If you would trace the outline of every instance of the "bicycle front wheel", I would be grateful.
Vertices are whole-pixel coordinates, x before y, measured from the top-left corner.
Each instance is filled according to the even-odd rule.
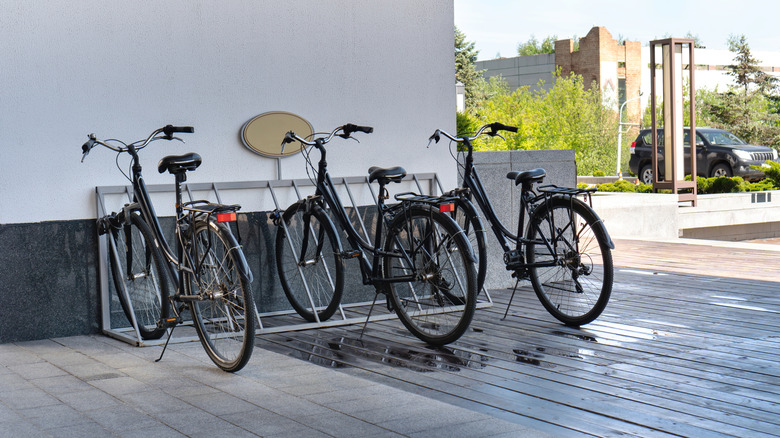
[[[478,293],[482,291],[486,277],[487,261],[486,234],[483,223],[473,203],[468,200],[463,198],[459,198],[456,204],[455,212],[451,213],[457,224],[459,225],[466,235],[476,258],[475,264],[477,273]]]
[[[189,303],[195,327],[204,348],[214,363],[225,371],[234,372],[244,367],[250,358],[254,347],[255,325],[255,307],[248,280],[239,267],[239,263],[244,263],[240,248],[233,235],[225,226],[209,220],[194,222],[193,240],[189,242],[189,254],[194,265],[193,272],[185,283],[190,288],[189,295],[196,295],[200,298]]]
[[[158,323],[169,314],[169,285],[162,254],[154,242],[154,236],[150,228],[137,211],[131,211],[125,218],[121,228],[111,230],[109,237],[114,239],[116,252],[109,250],[110,265],[114,284],[119,300],[128,321],[135,321],[142,339],[147,340],[159,339],[166,331],[165,327]]]
[[[338,251],[339,245],[335,228],[325,212],[319,205],[312,205],[308,212],[306,202],[298,202],[287,209],[282,216],[283,222],[278,225],[276,239],[276,260],[278,273],[282,287],[290,303],[297,313],[309,322],[326,321],[336,312],[341,301],[344,286],[343,261]]]
[[[389,225],[384,248],[391,254],[384,256],[383,275],[389,282],[393,308],[404,325],[411,333],[428,344],[439,346],[454,342],[466,331],[473,317],[476,305],[477,283],[471,246],[456,223],[448,216],[426,205],[409,205],[400,209]]]
[[[527,232],[526,258],[528,263],[537,265],[530,268],[531,281],[538,298],[550,314],[565,324],[571,326],[579,326],[593,321],[603,312],[611,294],[613,282],[613,263],[607,235],[603,227],[598,224],[599,218],[586,204],[575,198],[553,197],[534,211]]]

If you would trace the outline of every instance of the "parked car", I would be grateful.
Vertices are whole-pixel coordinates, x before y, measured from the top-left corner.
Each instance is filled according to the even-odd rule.
[[[772,148],[768,147],[748,144],[735,135],[725,130],[710,128],[696,128],[696,159],[697,175],[702,177],[739,176],[747,180],[759,180],[764,178],[764,172],[749,167],[753,165],[766,166],[765,161],[778,161],[778,152]],[[631,172],[638,176],[641,182],[652,184],[652,129],[645,129],[640,131],[638,138],[631,144],[630,153],[629,168]],[[664,166],[664,129],[657,129],[658,138],[659,172],[663,178]],[[690,174],[690,128],[684,128],[684,142],[685,170],[686,174]]]

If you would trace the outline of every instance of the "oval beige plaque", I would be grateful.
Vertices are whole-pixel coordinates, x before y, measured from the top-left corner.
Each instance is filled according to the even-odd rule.
[[[310,123],[298,115],[286,112],[277,111],[260,114],[249,121],[242,127],[241,137],[245,146],[254,152],[266,157],[277,158],[293,155],[301,151],[301,144],[297,142],[286,144],[282,154],[281,142],[288,131],[293,131],[302,138],[306,138],[314,132]]]

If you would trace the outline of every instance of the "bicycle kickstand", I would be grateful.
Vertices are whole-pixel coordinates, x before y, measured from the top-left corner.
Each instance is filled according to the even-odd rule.
[[[362,342],[362,338],[366,328],[369,321],[375,305],[378,297],[380,293],[378,290],[375,294],[375,296],[365,321],[363,325],[359,338]]]
[[[508,304],[506,309],[505,314],[501,319],[501,321],[505,320],[507,316],[517,289],[520,279],[518,278],[514,287]]]
[[[161,361],[166,350],[170,340],[172,336],[173,331],[180,321],[180,318],[177,316],[164,319],[164,324],[170,329],[165,343],[163,349],[159,358],[155,360],[155,363]]]

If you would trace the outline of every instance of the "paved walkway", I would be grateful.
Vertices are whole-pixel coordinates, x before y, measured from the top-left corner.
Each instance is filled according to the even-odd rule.
[[[538,432],[526,427],[452,405],[276,353],[258,349],[249,364],[238,374],[224,373],[212,365],[198,342],[170,345],[162,362],[154,363],[161,348],[139,348],[99,335],[0,345],[0,437],[179,437],[249,436],[342,437],[450,437],[454,436],[489,437],[540,436]]]

